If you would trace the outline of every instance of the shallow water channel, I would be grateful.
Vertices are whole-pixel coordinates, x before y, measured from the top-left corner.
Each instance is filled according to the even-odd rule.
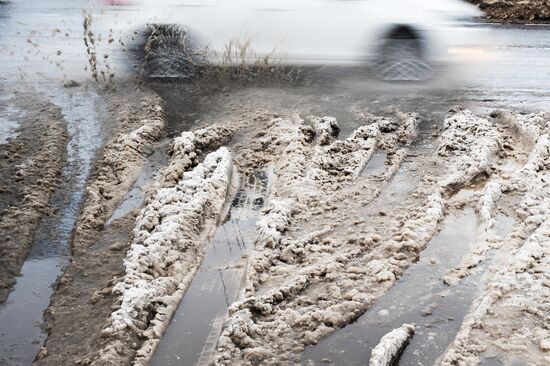
[[[70,252],[70,243],[75,223],[85,191],[86,181],[90,173],[94,157],[102,141],[101,126],[105,118],[104,114],[106,109],[100,97],[92,91],[77,90],[69,92],[53,90],[45,94],[55,104],[61,108],[70,138],[67,148],[67,162],[63,172],[62,184],[53,196],[53,204],[56,214],[45,218],[39,227],[28,258],[23,267],[14,289],[5,303],[0,305],[0,365],[31,365],[46,336],[40,327],[43,319],[42,314],[49,304],[53,290],[52,286],[61,272]]]
[[[447,269],[457,265],[475,239],[477,228],[477,218],[472,209],[466,209],[458,215],[447,217],[440,233],[433,238],[426,250],[422,252],[420,260],[408,269],[403,276],[387,294],[381,298],[357,321],[338,331],[322,341],[317,345],[306,349],[303,355],[303,363],[311,365],[331,364],[348,365],[368,365],[372,350],[384,335],[406,323],[415,323],[416,333],[396,364],[403,365],[432,365],[453,340],[473,300],[479,292],[480,270],[461,281],[458,285],[451,287],[445,286],[441,279]],[[499,228],[511,228],[510,219],[499,217]]]
[[[201,266],[178,308],[150,364],[154,366],[166,366],[209,365],[228,307],[236,299],[246,264],[246,256],[252,248],[256,233],[256,223],[261,209],[264,205],[268,189],[268,175],[261,171],[253,175],[244,177],[233,201],[227,218],[217,230],[211,243],[209,243]]]

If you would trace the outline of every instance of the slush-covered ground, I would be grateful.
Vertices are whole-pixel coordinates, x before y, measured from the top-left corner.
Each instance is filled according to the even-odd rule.
[[[112,113],[118,127],[96,160],[72,241],[72,259],[58,283],[46,316],[48,337],[35,363],[48,365],[67,364],[148,364],[178,309],[178,305],[195,279],[213,236],[229,217],[242,178],[257,171],[266,172],[268,188],[251,242],[241,256],[226,261],[220,270],[235,268],[241,279],[236,297],[228,299],[217,328],[206,341],[201,359],[218,364],[272,364],[301,363],[303,352],[358,319],[398,283],[445,224],[446,218],[469,209],[477,214],[472,236],[461,255],[437,280],[452,292],[471,276],[483,275],[472,301],[465,304],[466,317],[455,320],[460,326],[432,361],[444,364],[476,364],[494,358],[504,363],[528,357],[531,365],[548,363],[548,302],[546,206],[547,188],[548,114],[525,115],[502,111],[476,115],[460,105],[446,111],[441,104],[466,102],[463,97],[450,96],[442,102],[403,94],[384,97],[371,94],[309,94],[311,87],[279,88],[221,86],[219,90],[203,89],[203,85],[161,84],[151,86],[162,93],[163,100],[150,90],[130,90]],[[510,217],[513,226],[506,238],[495,234],[496,216]],[[177,98],[192,91],[207,109],[192,110]],[[392,342],[382,339],[376,355],[395,354],[383,348]],[[338,359],[315,359],[315,353],[303,362],[330,361],[338,364]],[[445,304],[432,304],[435,310],[445,312]],[[423,324],[416,324],[416,333],[425,331]],[[135,189],[143,193],[135,201]],[[525,324],[519,333],[517,322]],[[380,316],[391,319],[392,312]],[[517,337],[509,337],[512,327]]]
[[[102,16],[101,2],[88,1],[37,3],[32,0],[0,4],[0,94],[0,365],[248,365],[315,364],[384,365],[397,359],[400,365],[545,365],[550,363],[549,190],[550,125],[547,63],[549,35],[543,27],[493,28],[495,43],[485,51],[489,65],[474,72],[445,74],[442,79],[422,85],[388,85],[363,77],[358,70],[302,70],[279,76],[277,67],[268,79],[239,70],[246,82],[220,78],[224,73],[189,82],[139,82],[126,75],[125,56],[111,52],[122,39],[118,34],[102,34],[93,27]],[[488,15],[502,19],[521,2],[485,1]],[[519,21],[544,20],[525,13]],[[82,7],[93,16],[83,25]],[[468,79],[457,84],[456,74]],[[64,21],[52,26],[52,17]]]

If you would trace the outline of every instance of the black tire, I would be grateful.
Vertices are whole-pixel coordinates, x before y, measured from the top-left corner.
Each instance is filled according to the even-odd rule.
[[[198,68],[199,62],[193,38],[187,31],[176,25],[150,25],[145,32],[144,43],[142,47],[143,56],[142,71],[144,76],[148,78],[167,78],[188,79],[194,77]]]
[[[418,35],[412,29],[405,27],[399,27],[392,31],[383,41],[377,53],[374,67],[377,77],[385,81],[425,81],[433,77],[434,70],[428,61],[424,59],[422,41]]]

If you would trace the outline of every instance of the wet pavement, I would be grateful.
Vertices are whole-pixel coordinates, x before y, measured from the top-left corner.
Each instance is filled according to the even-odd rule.
[[[17,137],[19,133],[18,130],[20,126],[19,120],[25,115],[25,111],[20,110],[13,105],[13,97],[7,96],[0,96],[0,144],[4,144]]]

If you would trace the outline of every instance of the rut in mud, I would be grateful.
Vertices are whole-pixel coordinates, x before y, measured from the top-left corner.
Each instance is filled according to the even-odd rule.
[[[214,105],[209,113],[189,113],[166,120],[162,103],[150,96],[141,103],[141,118],[128,120],[98,161],[73,242],[73,260],[59,283],[47,316],[49,337],[38,364],[181,364],[185,359],[190,364],[273,364],[333,360],[336,364],[359,337],[365,346],[360,355],[349,352],[350,363],[364,363],[386,332],[414,322],[416,330],[400,361],[405,364],[493,358],[499,345],[484,337],[485,354],[474,342],[479,311],[468,313],[488,296],[496,307],[500,303],[494,292],[491,262],[501,260],[505,252],[520,247],[519,229],[526,224],[533,234],[528,248],[539,246],[546,230],[534,228],[543,218],[534,198],[523,204],[522,188],[527,176],[541,185],[532,185],[543,198],[546,164],[542,157],[547,146],[543,137],[548,118],[545,114],[527,117],[502,112],[480,117],[460,107],[453,108],[441,126],[430,116],[390,108],[375,112],[354,104],[334,118],[275,105],[268,108],[246,101],[246,91],[235,101]],[[238,197],[255,194],[246,189],[247,178],[259,174],[264,178],[257,207],[248,213],[247,228],[236,235],[236,215],[243,210]],[[536,332],[517,340],[516,351],[508,350],[504,358],[523,347],[533,347],[533,363],[543,361],[546,336],[543,319],[534,315],[531,323]],[[422,301],[414,305],[399,303],[398,291],[414,292],[411,282],[426,278]],[[195,308],[205,291],[221,298],[209,307]],[[88,334],[78,347],[65,334]],[[544,247],[528,252],[534,260],[544,260]],[[532,281],[543,290],[546,282],[538,276],[536,263]],[[339,354],[315,352],[318,341]],[[452,229],[456,225],[466,228],[464,236],[456,236]],[[100,275],[90,276],[98,265],[103,269]],[[344,348],[330,339],[343,339]],[[448,251],[449,241],[459,242]],[[161,139],[165,130],[171,138]],[[513,224],[514,230],[500,230]],[[240,248],[231,252],[231,243]]]

